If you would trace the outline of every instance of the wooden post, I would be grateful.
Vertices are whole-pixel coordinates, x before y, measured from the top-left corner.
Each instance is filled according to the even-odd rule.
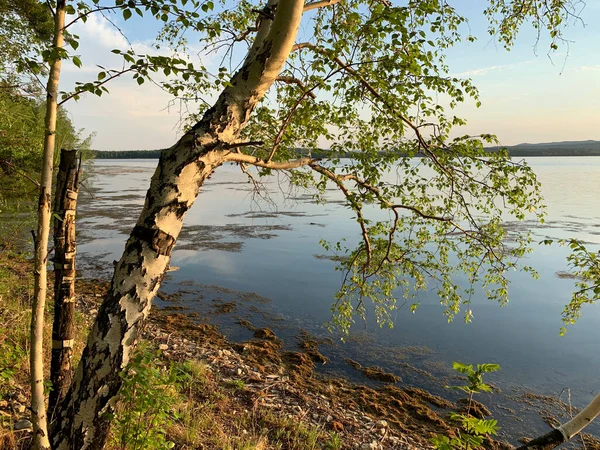
[[[52,353],[50,377],[52,384],[52,390],[49,397],[49,416],[51,420],[56,407],[65,396],[70,386],[72,375],[72,368],[71,364],[75,329],[74,324],[75,302],[75,257],[76,253],[75,216],[79,184],[80,164],[76,150],[67,150],[61,149],[61,153],[55,193],[54,238],[54,271],[55,275],[54,294],[54,318],[52,334]]]

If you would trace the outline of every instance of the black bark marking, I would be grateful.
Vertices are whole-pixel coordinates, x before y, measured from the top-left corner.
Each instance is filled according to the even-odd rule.
[[[156,228],[149,228],[144,226],[136,225],[130,235],[148,244],[150,248],[160,255],[170,255],[176,241],[174,237]]]
[[[557,429],[556,429],[542,436],[532,440],[515,450],[548,450],[553,449],[566,441],[562,433]]]
[[[152,279],[149,284],[149,289],[150,291],[154,291],[155,289],[162,281],[164,279],[165,273],[161,274],[161,275]]]

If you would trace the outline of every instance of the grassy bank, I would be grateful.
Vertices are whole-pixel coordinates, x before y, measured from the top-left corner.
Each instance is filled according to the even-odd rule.
[[[384,394],[366,388],[362,391],[340,380],[322,380],[313,375],[314,363],[309,353],[282,352],[280,340],[267,329],[256,330],[254,339],[242,344],[231,344],[211,325],[194,323],[185,316],[156,311],[147,327],[132,366],[123,376],[125,381],[116,410],[109,449],[196,448],[223,449],[326,449],[359,448],[364,444],[376,448],[424,448],[417,436],[409,437],[393,426],[398,411],[389,410],[389,400],[377,404]],[[0,449],[29,449],[30,429],[27,425],[29,398],[28,380],[29,308],[33,287],[30,263],[26,255],[4,247],[0,252],[0,319],[4,330],[0,337]],[[101,280],[81,280],[78,284],[77,333],[76,360],[82,350],[83,342],[107,285]],[[443,421],[417,399],[409,404],[416,414],[427,416],[433,430],[438,430]],[[49,298],[46,327],[49,344],[52,303]],[[50,345],[45,350],[46,368],[50,359]]]

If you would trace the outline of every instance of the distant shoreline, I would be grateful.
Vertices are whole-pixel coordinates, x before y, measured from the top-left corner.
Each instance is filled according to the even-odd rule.
[[[501,146],[485,148],[490,153],[496,152],[501,148],[506,148],[512,157],[563,157],[600,156],[600,141],[568,141],[564,142],[557,142],[533,144],[521,144],[514,146],[499,147]],[[94,151],[93,156],[97,159],[158,159],[163,149],[156,149],[154,150],[128,150],[106,151]],[[328,158],[328,150],[312,150],[311,155],[316,158]],[[297,151],[299,157],[308,155],[308,150],[299,148]],[[336,155],[339,157],[353,157],[350,152],[346,155]]]

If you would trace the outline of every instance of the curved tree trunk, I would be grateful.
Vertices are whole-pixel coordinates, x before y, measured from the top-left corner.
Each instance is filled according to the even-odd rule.
[[[241,69],[232,77],[231,84],[222,93],[214,106],[207,111],[201,121],[172,147],[164,151],[152,179],[140,217],[127,242],[124,253],[116,266],[109,292],[100,309],[68,394],[57,412],[52,432],[53,449],[101,449],[106,440],[109,423],[106,413],[110,412],[121,384],[119,373],[126,367],[131,352],[169,263],[173,247],[181,229],[185,213],[192,205],[204,181],[225,159],[255,107],[282,70],[294,43],[303,10],[303,0],[286,0],[277,5],[272,21],[266,13],[255,41]],[[266,8],[274,9],[277,2],[272,0]]]
[[[578,414],[569,421],[556,429],[542,436],[532,440],[517,449],[518,450],[548,450],[553,449],[568,441],[578,434],[600,414],[600,393]]]
[[[50,445],[47,426],[43,377],[43,347],[44,315],[47,290],[47,269],[48,247],[51,211],[51,195],[57,111],[58,86],[62,62],[60,57],[50,63],[50,71],[47,87],[47,94],[45,124],[45,136],[38,210],[38,220],[35,239],[34,293],[32,303],[30,356],[31,410],[31,419],[34,433],[33,438],[33,446],[37,449],[49,449]],[[66,0],[59,0],[56,5],[55,18],[55,27],[53,48],[58,50],[63,49]]]

